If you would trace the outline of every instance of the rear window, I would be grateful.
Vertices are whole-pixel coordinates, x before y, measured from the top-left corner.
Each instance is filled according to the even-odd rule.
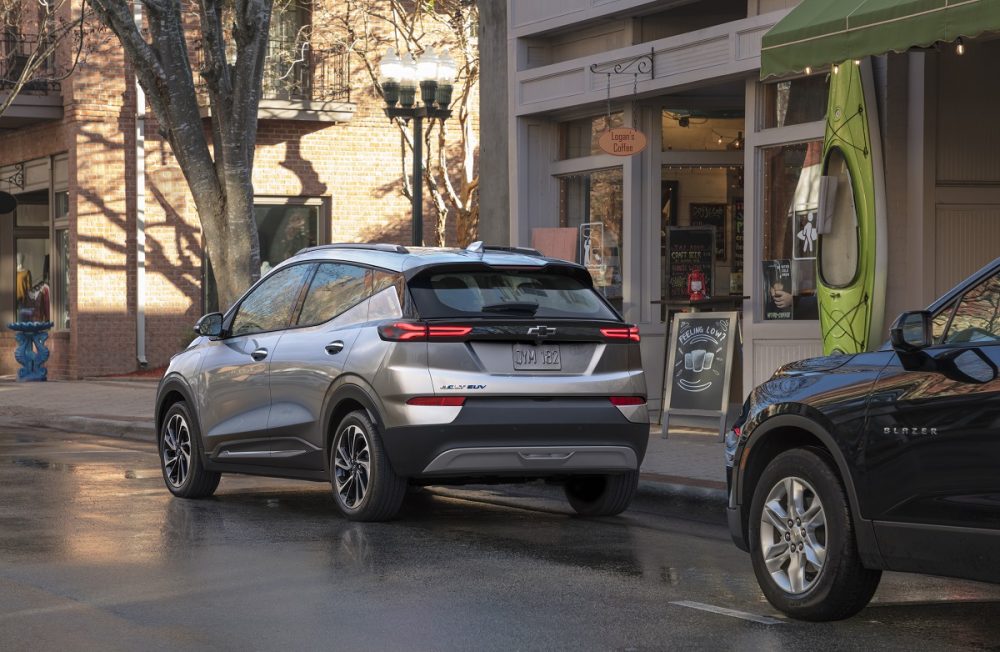
[[[619,319],[594,290],[573,277],[560,274],[526,271],[445,271],[421,275],[410,282],[410,289],[421,317],[426,318],[455,317],[535,317],[591,319]]]

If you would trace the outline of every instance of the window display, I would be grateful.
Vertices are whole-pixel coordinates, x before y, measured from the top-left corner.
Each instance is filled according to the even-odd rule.
[[[763,149],[763,203],[762,210],[763,266],[761,311],[763,319],[817,320],[818,316],[816,300],[816,242],[818,234],[816,222],[821,168],[822,141],[815,141],[776,146]]]
[[[319,206],[296,205],[255,205],[254,210],[260,242],[261,268],[262,275],[279,263],[293,256],[301,249],[316,245],[319,219]]]
[[[560,226],[579,229],[577,262],[586,266],[593,277],[595,286],[620,312],[623,308],[622,263],[623,193],[623,177],[621,168],[606,169],[560,177]]]
[[[21,322],[50,320],[49,256],[49,240],[45,238],[17,238],[16,243],[15,293],[16,307],[15,320]]]
[[[623,114],[619,112],[611,113],[610,118],[606,115],[569,121],[560,125],[560,158],[565,159],[589,156],[603,153],[598,144],[601,134],[610,129],[623,126]]]

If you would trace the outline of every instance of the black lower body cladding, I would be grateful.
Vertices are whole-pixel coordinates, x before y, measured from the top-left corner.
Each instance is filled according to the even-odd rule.
[[[648,444],[649,424],[629,421],[607,398],[558,398],[548,399],[526,398],[469,398],[455,421],[447,424],[388,428],[383,435],[387,454],[396,473],[409,477],[427,476],[424,470],[443,454],[460,449],[527,448],[578,449],[578,458],[593,453],[594,463],[601,464],[597,450],[622,451],[629,460],[634,459],[636,471],[641,464]],[[585,469],[568,467],[570,473],[624,470],[618,466],[611,466],[606,469],[596,467]],[[498,468],[498,474],[533,475],[529,472]],[[552,475],[552,467],[543,465],[537,476]],[[489,474],[484,467],[483,475]]]

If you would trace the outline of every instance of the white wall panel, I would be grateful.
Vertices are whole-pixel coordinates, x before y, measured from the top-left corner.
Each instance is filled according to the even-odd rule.
[[[935,292],[938,296],[1000,255],[1000,205],[952,205],[938,204],[936,214],[935,245]]]
[[[818,338],[807,340],[776,340],[754,339],[753,344],[753,386],[755,387],[769,378],[778,367],[789,362],[818,356],[822,355],[822,341]],[[751,388],[747,387],[744,392],[748,394]]]

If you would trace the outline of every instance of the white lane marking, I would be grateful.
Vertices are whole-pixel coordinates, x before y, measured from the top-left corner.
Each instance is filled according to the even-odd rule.
[[[732,617],[767,625],[773,625],[786,624],[786,621],[742,611],[735,610],[703,603],[691,601],[672,601],[670,604],[718,614]]]

